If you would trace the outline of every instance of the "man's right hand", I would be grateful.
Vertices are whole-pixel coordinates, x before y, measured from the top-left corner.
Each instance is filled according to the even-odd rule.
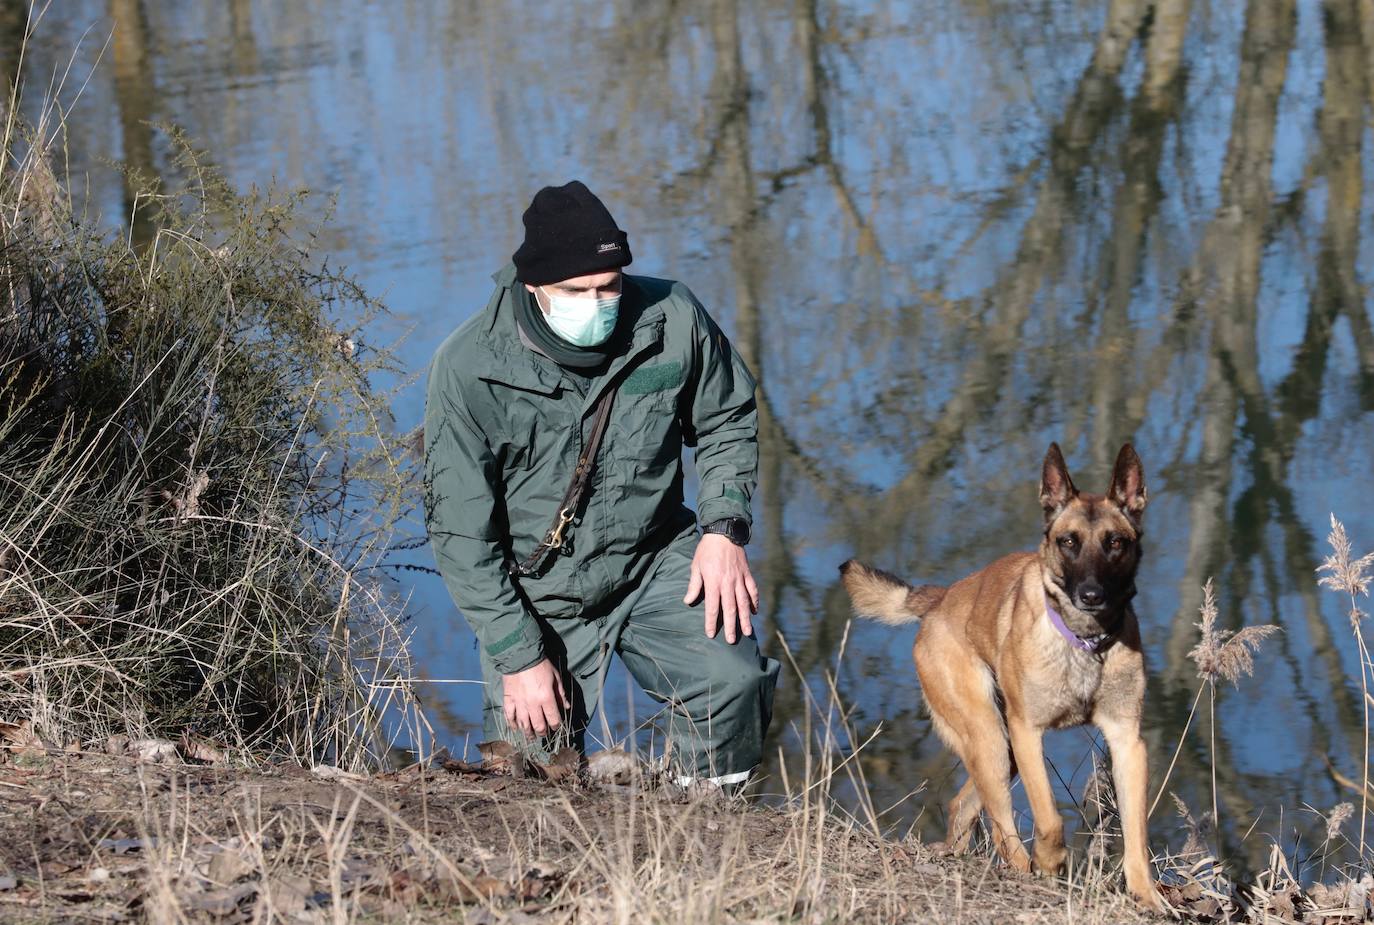
[[[561,723],[560,709],[571,710],[571,703],[564,692],[560,677],[550,661],[546,658],[531,667],[519,672],[503,675],[504,713],[508,725],[523,732],[528,736],[543,736],[558,728]]]

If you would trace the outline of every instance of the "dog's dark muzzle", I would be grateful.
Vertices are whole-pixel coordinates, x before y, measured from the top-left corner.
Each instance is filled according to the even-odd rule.
[[[1094,614],[1105,608],[1106,604],[1106,593],[1104,588],[1096,582],[1081,582],[1073,591],[1073,600],[1076,607],[1085,613]]]

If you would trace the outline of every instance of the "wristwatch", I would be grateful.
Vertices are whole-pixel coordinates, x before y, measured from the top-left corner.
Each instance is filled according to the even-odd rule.
[[[743,547],[749,543],[751,532],[749,522],[741,517],[726,517],[703,526],[703,533],[724,535],[733,543],[738,546]]]

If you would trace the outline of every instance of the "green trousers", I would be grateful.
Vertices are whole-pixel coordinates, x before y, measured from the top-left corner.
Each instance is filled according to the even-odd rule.
[[[559,671],[573,707],[561,735],[582,751],[587,726],[598,704],[612,651],[619,654],[629,672],[651,697],[671,708],[667,732],[672,743],[671,774],[738,783],[761,761],[763,741],[770,720],[779,662],[761,655],[755,637],[743,637],[730,646],[721,630],[713,639],[704,635],[704,604],[689,607],[682,602],[688,586],[695,537],[689,534],[666,548],[640,584],[604,613],[540,621],[546,652]],[[504,739],[537,752],[547,750],[552,743],[532,743],[506,725],[503,709],[502,676],[483,654],[484,730],[487,739]]]

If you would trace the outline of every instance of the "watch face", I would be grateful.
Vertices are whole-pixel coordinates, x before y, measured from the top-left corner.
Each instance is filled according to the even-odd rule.
[[[741,518],[730,517],[714,522],[707,527],[707,532],[718,533],[724,535],[734,543],[741,546],[747,545],[750,535],[749,525]]]

